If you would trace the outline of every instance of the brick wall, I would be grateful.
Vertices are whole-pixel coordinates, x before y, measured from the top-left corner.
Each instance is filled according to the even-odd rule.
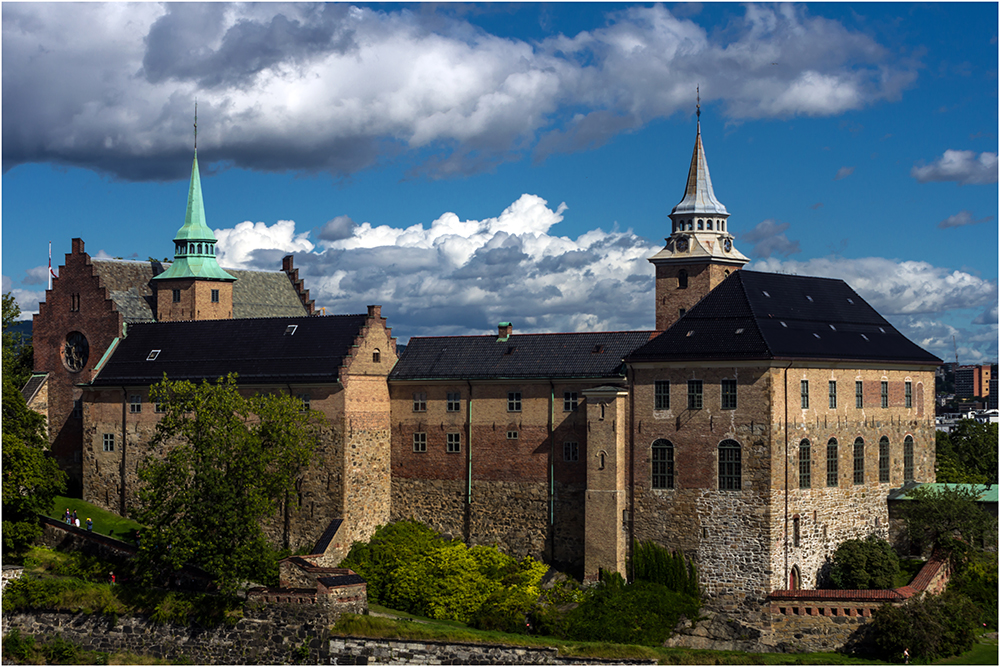
[[[655,281],[656,287],[656,330],[662,331],[668,328],[679,319],[679,310],[682,308],[688,311],[732,272],[741,268],[735,265],[711,264],[671,264],[657,264]],[[688,283],[686,288],[679,288],[678,277],[680,271],[687,271]]]
[[[174,280],[152,280],[156,293],[157,321],[163,322],[170,321],[231,319],[233,308],[233,282],[187,279],[178,279]],[[173,301],[173,290],[179,290],[179,301]],[[218,290],[218,300],[213,301],[212,292]]]
[[[73,416],[74,401],[82,397],[82,390],[76,385],[92,381],[95,367],[114,339],[122,334],[123,321],[94,271],[81,239],[72,239],[72,248],[59,272],[33,320],[34,367],[36,372],[48,372],[48,427],[52,453],[59,464],[78,484],[82,479],[81,449],[82,421]],[[88,343],[89,355],[80,370],[72,370],[65,359],[67,337],[72,333],[82,334]]]

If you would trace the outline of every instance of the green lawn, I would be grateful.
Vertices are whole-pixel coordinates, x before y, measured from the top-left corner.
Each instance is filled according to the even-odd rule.
[[[998,654],[998,643],[997,639],[991,639],[981,638],[973,648],[972,650],[961,655],[935,662],[934,664],[984,665],[995,665],[1000,664],[1000,654]]]
[[[76,498],[56,496],[52,509],[46,515],[57,520],[62,520],[64,512],[67,508],[71,511],[76,510],[81,523],[81,528],[86,529],[86,518],[93,518],[93,532],[131,543],[132,531],[143,528],[140,524]]]

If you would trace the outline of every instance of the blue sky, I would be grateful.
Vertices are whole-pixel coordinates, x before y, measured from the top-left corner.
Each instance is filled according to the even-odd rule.
[[[790,5],[577,3],[400,5],[67,4],[3,3],[2,284],[30,315],[44,296],[47,243],[58,266],[78,235],[92,255],[142,259],[168,257],[183,216],[191,162],[194,99],[198,99],[199,155],[207,216],[219,239],[221,264],[239,268],[279,269],[281,256],[292,251],[311,294],[329,312],[360,312],[378,302],[401,342],[413,335],[485,333],[507,319],[521,332],[653,328],[653,269],[647,261],[669,232],[669,211],[680,200],[695,135],[695,85],[701,88],[703,140],[717,196],[732,213],[728,226],[753,269],[844,278],[907,336],[946,360],[954,359],[953,337],[963,364],[997,359],[998,198],[997,185],[997,4],[846,3]]]

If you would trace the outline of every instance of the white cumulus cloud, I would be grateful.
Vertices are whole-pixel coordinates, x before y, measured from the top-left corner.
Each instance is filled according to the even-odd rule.
[[[977,156],[974,151],[954,150],[948,150],[931,164],[922,166],[914,166],[911,170],[911,176],[920,182],[943,181],[954,181],[960,184],[989,184],[998,182],[998,154],[994,152],[982,152]]]
[[[308,232],[295,234],[295,222],[288,220],[282,220],[269,227],[263,222],[254,223],[247,221],[237,224],[234,228],[214,230],[217,240],[217,257],[221,265],[239,269],[248,268],[254,265],[254,255],[263,252],[275,251],[285,254],[312,251],[315,245],[308,240]]]

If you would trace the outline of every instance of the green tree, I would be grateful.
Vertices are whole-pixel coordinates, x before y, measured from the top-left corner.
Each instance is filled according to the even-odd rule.
[[[976,619],[979,611],[967,597],[948,591],[941,595],[928,595],[918,599],[914,599],[901,606],[885,604],[874,612],[868,636],[876,648],[876,653],[884,660],[899,663],[904,661],[903,652],[908,649],[911,660],[924,663],[963,653],[972,648],[975,638]]]
[[[937,459],[936,480],[943,483],[998,484],[998,424],[982,424],[973,420],[960,420],[951,433],[938,432],[936,436],[936,455]]]
[[[957,563],[964,560],[969,552],[980,547],[986,542],[996,542],[996,519],[983,510],[977,502],[978,492],[971,488],[960,486],[947,486],[938,488],[918,487],[907,493],[910,500],[906,502],[903,517],[909,539],[915,544],[939,548],[951,554]]]
[[[2,295],[2,335],[3,347],[2,370],[5,377],[9,376],[13,385],[19,389],[25,385],[31,376],[33,368],[33,347],[21,334],[10,330],[11,326],[17,321],[21,313],[20,309],[12,293],[8,292]]]
[[[852,539],[842,542],[834,553],[832,566],[830,572],[830,580],[835,588],[848,590],[889,589],[894,588],[894,579],[899,571],[899,561],[891,546],[886,540],[871,535],[864,539]]]
[[[187,563],[195,563],[214,575],[222,592],[233,595],[242,582],[265,580],[276,572],[275,553],[266,540],[261,523],[274,516],[282,499],[293,503],[295,483],[309,463],[319,437],[319,421],[316,413],[303,413],[301,401],[285,394],[242,396],[233,374],[213,384],[163,381],[152,388],[151,397],[164,411],[151,444],[163,450],[162,456],[150,457],[139,468],[141,484],[133,517],[145,526],[137,559],[138,570],[147,583],[177,571]]]
[[[55,496],[64,490],[66,476],[58,467],[54,459],[49,456],[44,417],[28,408],[20,390],[21,380],[24,376],[24,360],[17,347],[20,343],[19,337],[8,332],[8,326],[18,318],[20,311],[12,296],[8,293],[3,295],[2,449],[2,477],[3,547],[4,555],[20,552],[42,533],[36,515],[50,510]],[[26,371],[30,377],[30,362]]]

